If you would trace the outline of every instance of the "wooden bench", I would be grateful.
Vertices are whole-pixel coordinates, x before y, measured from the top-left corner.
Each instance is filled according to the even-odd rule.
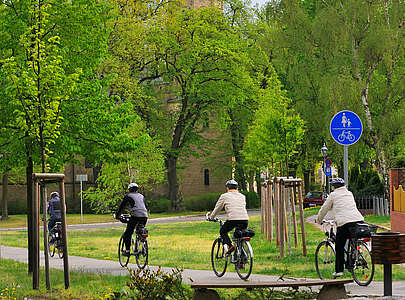
[[[348,298],[344,284],[353,282],[353,279],[338,279],[334,280],[304,280],[272,281],[261,281],[255,282],[251,281],[219,282],[195,282],[191,283],[191,288],[194,289],[193,300],[219,300],[220,298],[218,294],[213,288],[245,288],[249,290],[256,288],[265,288],[288,287],[296,289],[307,286],[323,286],[319,292],[317,299],[324,300],[344,299]]]

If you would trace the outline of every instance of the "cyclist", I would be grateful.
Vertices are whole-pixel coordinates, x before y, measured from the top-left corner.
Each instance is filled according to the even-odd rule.
[[[56,223],[57,222],[61,222],[61,204],[58,192],[53,191],[55,192],[51,192],[50,197],[52,198],[48,201],[47,206],[47,211],[50,216],[50,218],[48,222],[48,231],[49,235],[53,235],[51,233],[52,229]]]
[[[350,230],[359,222],[364,221],[364,218],[358,210],[352,193],[347,188],[343,179],[341,178],[332,178],[331,183],[334,189],[334,190],[327,198],[325,202],[322,206],[318,214],[317,221],[319,224],[323,220],[328,211],[331,210],[337,225],[336,240],[335,250],[336,252],[335,271],[333,275],[335,278],[343,275],[344,267],[344,247],[348,238],[350,238]]]
[[[129,208],[130,212],[130,219],[127,225],[126,230],[124,233],[124,241],[126,250],[123,251],[123,256],[129,256],[130,252],[131,241],[131,237],[136,227],[143,227],[147,224],[148,216],[146,202],[144,196],[138,192],[139,185],[135,183],[129,183],[128,188],[129,192],[126,194],[115,215],[115,219],[119,219],[121,214],[124,209]]]
[[[228,234],[232,229],[237,228],[241,230],[247,229],[248,225],[248,221],[249,217],[246,208],[246,196],[238,192],[238,184],[235,180],[231,179],[226,182],[227,192],[221,195],[218,200],[214,209],[211,213],[207,213],[207,219],[210,220],[214,219],[217,214],[224,208],[227,215],[227,220],[223,225],[220,230],[220,234],[224,242],[227,247],[227,254],[231,253],[234,249],[234,244],[233,246],[231,240],[228,235]]]

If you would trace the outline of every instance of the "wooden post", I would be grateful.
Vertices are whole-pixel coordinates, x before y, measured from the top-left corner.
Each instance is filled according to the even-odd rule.
[[[285,208],[285,204],[284,195],[285,191],[284,186],[284,182],[282,178],[279,183],[279,196],[280,194],[279,203],[279,209],[280,221],[279,225],[280,233],[280,257],[282,258],[284,257],[285,237],[285,229],[284,224],[285,224],[284,220],[285,214],[284,215]]]
[[[306,256],[307,254],[306,244],[305,227],[304,212],[303,208],[302,191],[302,183],[301,181],[298,185],[298,194],[299,204],[300,214],[301,232],[302,236],[303,252],[303,256]]]
[[[46,192],[46,188],[44,184],[41,189],[42,200],[43,212],[43,230],[44,248],[45,268],[46,286],[47,290],[51,290],[50,282],[49,265],[48,246],[48,240],[47,219],[47,205],[46,196],[47,198]]]
[[[32,246],[33,254],[33,289],[39,289],[39,272],[40,268],[39,263],[40,265],[39,248],[39,186],[36,180],[33,183],[33,187],[34,191],[33,192],[32,215],[33,225],[32,223],[33,233],[32,237],[33,239],[33,248]]]
[[[261,234],[262,232],[265,236],[266,235],[265,226],[266,226],[265,215],[266,211],[265,206],[266,202],[265,195],[265,184],[264,182],[261,186]]]
[[[267,188],[267,199],[268,207],[267,205],[268,218],[267,220],[269,224],[269,241],[271,242],[273,238],[273,214],[272,212],[273,208],[272,204],[273,198],[273,188],[274,186],[272,182],[270,180],[268,185]]]
[[[293,220],[294,236],[295,248],[297,248],[298,242],[298,234],[297,229],[296,212],[295,206],[296,194],[296,183],[295,181],[292,188],[292,192],[293,194],[291,198],[290,198],[292,210]]]
[[[63,251],[64,257],[63,255],[64,265],[64,273],[65,289],[68,289],[70,285],[69,267],[68,258],[68,245],[67,236],[66,215],[66,209],[65,194],[64,183],[64,179],[63,177],[59,184],[59,187],[61,199],[61,208],[62,230],[62,235]]]
[[[273,182],[274,184],[274,200],[275,210],[274,208],[275,215],[275,219],[276,239],[276,245],[279,246],[280,244],[280,228],[279,223],[280,225],[279,218],[280,214],[279,213],[279,208],[280,200],[279,202],[280,195],[280,191],[279,187],[280,185],[276,177],[275,177]]]

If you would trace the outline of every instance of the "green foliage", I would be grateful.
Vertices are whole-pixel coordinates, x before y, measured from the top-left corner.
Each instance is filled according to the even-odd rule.
[[[357,166],[350,169],[349,176],[349,189],[353,194],[358,195],[384,195],[384,185],[377,171],[372,169],[361,169]]]
[[[170,209],[170,200],[166,198],[159,198],[157,199],[152,199],[147,201],[148,209],[149,209],[151,213],[155,213],[168,212]]]
[[[246,208],[251,209],[256,208],[260,208],[261,206],[261,201],[259,197],[258,193],[251,191],[239,191],[246,196]]]
[[[185,207],[187,210],[198,211],[209,211],[213,210],[217,201],[222,193],[205,193],[207,194],[203,194],[185,199],[184,203]]]
[[[114,137],[118,141],[122,141],[114,145],[118,149],[111,149],[111,156],[107,161],[102,164],[100,175],[97,179],[98,187],[88,189],[84,194],[86,199],[89,199],[94,209],[98,212],[110,212],[116,209],[127,191],[127,187],[130,182],[138,182],[141,192],[150,190],[154,184],[161,183],[163,179],[165,170],[163,155],[159,143],[151,139],[149,135],[145,132],[145,127],[139,119],[137,123],[130,124],[127,129],[121,133],[122,136]],[[128,142],[127,146],[120,149],[123,138]]]
[[[114,296],[110,299],[128,299],[151,300],[167,300],[171,299],[175,300],[192,299],[192,292],[190,288],[188,288],[182,284],[182,276],[181,274],[182,270],[173,268],[172,273],[163,273],[159,267],[157,271],[153,271],[149,269],[141,270],[135,270],[127,268],[130,274],[130,278],[125,287],[119,292],[114,292]]]

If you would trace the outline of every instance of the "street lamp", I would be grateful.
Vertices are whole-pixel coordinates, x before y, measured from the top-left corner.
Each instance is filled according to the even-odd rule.
[[[327,149],[326,144],[324,143],[321,149],[321,153],[323,157],[323,171],[325,175],[325,184],[323,188],[324,189],[324,193],[326,193],[326,188],[327,178],[325,170],[326,165],[325,164],[326,156],[327,158],[328,148]]]

